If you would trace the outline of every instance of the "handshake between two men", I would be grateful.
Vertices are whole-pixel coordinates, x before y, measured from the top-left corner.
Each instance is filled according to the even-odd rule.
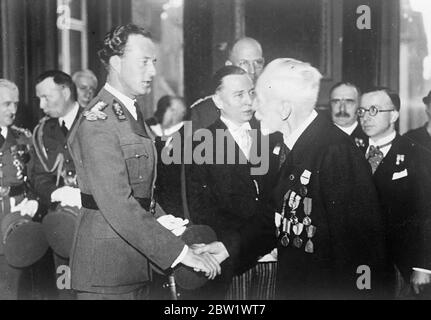
[[[230,256],[222,242],[213,242],[209,244],[200,243],[189,246],[185,254],[179,261],[183,264],[191,268],[196,272],[203,272],[208,279],[213,280],[216,276],[221,274],[221,269],[220,264]],[[63,206],[73,206],[81,208],[80,190],[77,188],[69,186],[65,186],[59,188],[52,193],[51,198],[51,202],[58,202]],[[185,231],[190,220],[179,218],[169,214],[161,216],[157,220],[161,225],[177,236],[181,236]]]
[[[216,276],[221,274],[221,268],[220,264],[230,256],[222,242],[215,241],[209,244],[200,243],[194,244],[189,246],[182,259],[179,259],[181,263],[191,268],[196,272],[203,272],[208,279],[213,280]],[[170,215],[164,215],[156,219],[160,224],[177,236],[181,236],[185,231],[187,227],[185,226],[189,223],[189,219],[184,219]]]

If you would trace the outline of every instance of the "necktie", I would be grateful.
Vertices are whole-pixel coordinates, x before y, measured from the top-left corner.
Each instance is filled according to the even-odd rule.
[[[65,137],[66,135],[67,137],[68,131],[68,130],[65,124],[65,122],[66,121],[62,120],[61,129]]]
[[[3,133],[2,135],[0,131],[0,149],[2,147],[5,141],[5,139],[3,135]]]
[[[250,152],[252,144],[252,139],[250,133],[250,129],[251,129],[248,123],[240,127],[239,131],[239,135],[241,143],[241,148],[245,155],[248,160],[249,160]]]
[[[366,156],[367,159],[370,164],[372,169],[372,173],[374,174],[382,160],[383,160],[384,156],[382,152],[378,146],[377,147],[372,145],[371,144],[367,155]]]
[[[141,111],[140,108],[136,102],[134,104],[136,111],[137,117],[137,121],[139,125],[143,128],[145,128],[144,121],[144,119]]]
[[[290,151],[290,149],[283,143],[281,143],[280,147],[279,160],[279,164],[278,169],[280,170],[283,165],[285,162]]]

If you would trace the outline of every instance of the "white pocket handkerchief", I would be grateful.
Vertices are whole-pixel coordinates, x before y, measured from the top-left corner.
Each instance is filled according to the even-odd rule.
[[[402,171],[393,173],[392,180],[397,180],[402,178],[408,176],[407,168]]]

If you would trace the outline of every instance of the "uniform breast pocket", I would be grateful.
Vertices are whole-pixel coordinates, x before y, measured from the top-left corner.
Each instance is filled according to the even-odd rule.
[[[132,183],[137,182],[144,180],[146,175],[146,171],[152,167],[153,161],[152,157],[149,156],[149,153],[144,144],[132,144],[128,145],[123,145],[122,149],[125,160],[130,182]]]

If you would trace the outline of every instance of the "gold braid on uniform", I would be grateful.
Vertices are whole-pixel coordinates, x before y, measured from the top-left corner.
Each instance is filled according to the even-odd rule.
[[[43,143],[43,129],[45,125],[46,121],[50,119],[50,117],[46,116],[41,119],[39,123],[35,128],[33,134],[33,145],[36,153],[43,166],[45,171],[52,173],[57,169],[56,180],[56,185],[58,187],[61,174],[63,169],[64,159],[64,155],[61,153],[57,154],[56,160],[51,168],[49,168],[48,161],[48,156]]]

